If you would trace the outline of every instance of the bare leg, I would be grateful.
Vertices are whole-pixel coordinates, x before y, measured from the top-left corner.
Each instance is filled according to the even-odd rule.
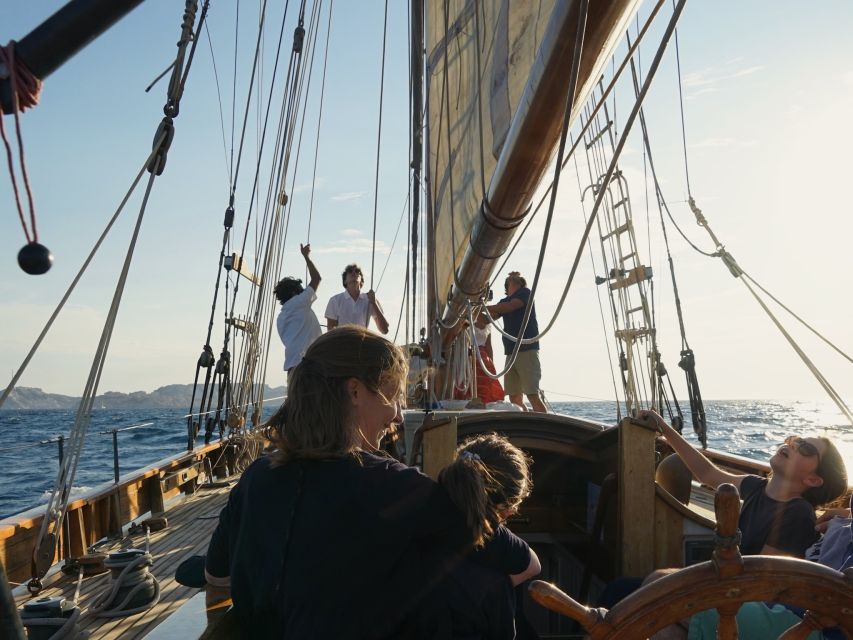
[[[523,394],[512,394],[509,396],[510,402],[522,408],[522,410],[527,411],[527,409],[524,403]]]
[[[536,394],[527,394],[527,397],[531,405],[533,411],[536,412],[547,413],[547,410],[538,393]]]

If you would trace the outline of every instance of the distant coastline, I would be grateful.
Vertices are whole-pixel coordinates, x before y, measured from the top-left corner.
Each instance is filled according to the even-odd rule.
[[[193,384],[173,384],[161,387],[151,392],[138,391],[127,393],[109,391],[97,396],[93,408],[98,409],[168,408],[188,408],[191,400]],[[81,398],[59,394],[48,393],[39,388],[17,387],[10,394],[0,411],[59,410],[75,410]],[[273,388],[265,386],[264,398],[276,398],[284,395],[287,387],[281,386]]]

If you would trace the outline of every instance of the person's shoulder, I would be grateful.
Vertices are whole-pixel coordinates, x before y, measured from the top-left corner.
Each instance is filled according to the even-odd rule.
[[[378,473],[394,473],[413,474],[428,478],[416,468],[408,466],[391,457],[365,452],[361,452],[358,456],[358,462],[365,468]]]
[[[479,563],[487,565],[509,575],[520,573],[526,569],[530,560],[530,554],[529,545],[503,525],[499,525],[483,547],[475,551],[472,557]]]
[[[244,478],[250,478],[255,476],[268,474],[272,469],[272,461],[269,455],[262,455],[249,465],[245,470],[241,476],[241,480]]]
[[[797,517],[802,517],[812,522],[816,522],[815,507],[804,498],[798,497],[791,500],[787,503],[787,511]]]
[[[525,302],[529,300],[531,294],[530,289],[526,287],[522,287],[513,293],[509,298],[512,299],[512,298],[519,299]]]
[[[749,474],[742,478],[740,484],[740,491],[739,491],[741,499],[745,499],[758,491],[763,491],[766,486],[768,481],[767,478],[761,476]]]
[[[337,319],[337,316],[329,316],[329,313],[332,312],[336,313],[339,306],[339,302],[341,298],[341,293],[331,295],[328,301],[326,311],[326,317],[332,317],[332,319]]]

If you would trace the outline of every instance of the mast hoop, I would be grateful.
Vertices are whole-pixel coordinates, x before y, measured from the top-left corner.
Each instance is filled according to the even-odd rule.
[[[511,219],[506,219],[499,216],[493,211],[485,194],[481,202],[480,210],[481,218],[490,226],[496,229],[505,231],[514,229],[520,226],[532,209],[532,201],[527,207],[518,217]],[[502,256],[506,249],[505,249],[498,254]]]

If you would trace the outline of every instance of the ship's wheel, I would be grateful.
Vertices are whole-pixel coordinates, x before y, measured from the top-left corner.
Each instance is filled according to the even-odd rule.
[[[773,556],[741,556],[738,546],[739,495],[734,485],[726,484],[719,487],[715,500],[716,520],[716,547],[712,560],[680,570],[648,584],[618,603],[610,610],[585,607],[553,585],[535,580],[530,587],[531,597],[544,607],[573,619],[583,626],[591,640],[638,640],[648,638],[657,632],[687,619],[700,611],[715,609],[719,612],[718,640],[738,639],[736,613],[745,602],[770,602],[793,605],[807,611],[804,618],[781,635],[780,640],[804,640],[811,632],[836,625],[853,638],[853,569],[839,572],[820,564],[803,560]]]

